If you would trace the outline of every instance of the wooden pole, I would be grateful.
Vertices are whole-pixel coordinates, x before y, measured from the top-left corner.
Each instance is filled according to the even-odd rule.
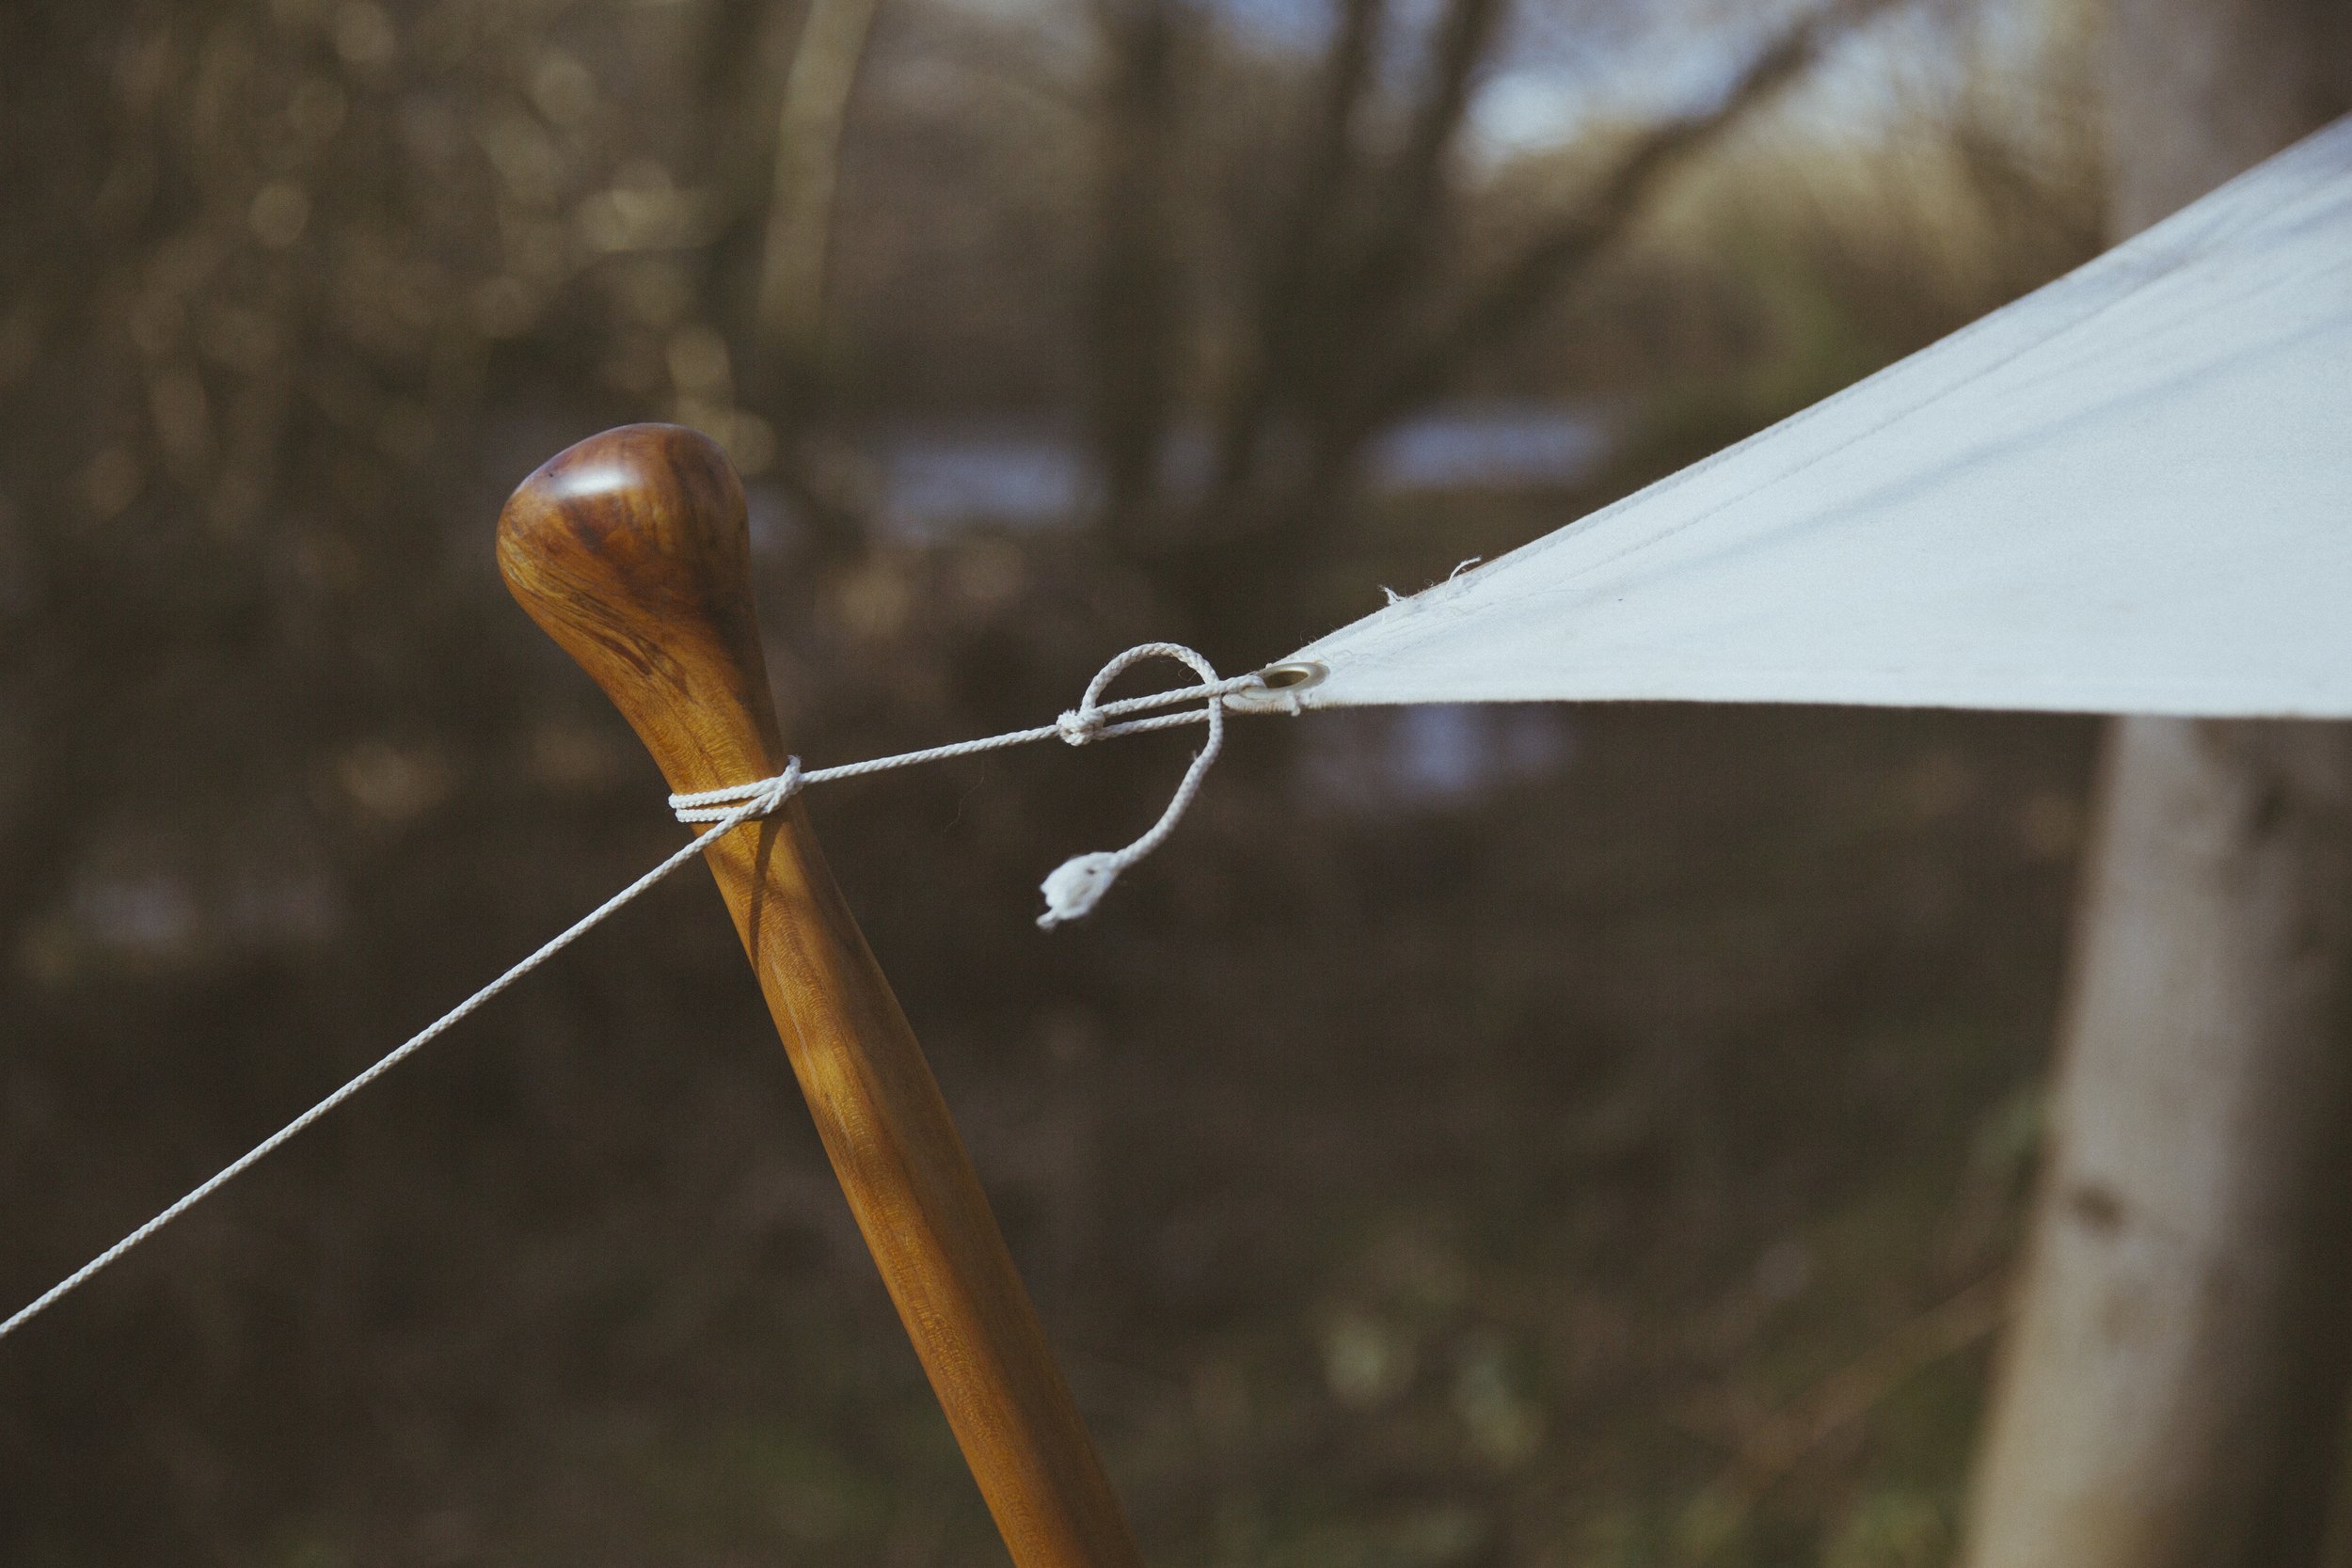
[[[825,864],[798,799],[774,818],[744,824],[707,851],[843,1190],[986,1501],[1018,1568],[1141,1568],[1129,1530],[918,1044]],[[636,425],[607,432],[563,451],[522,483],[501,515],[497,549],[503,577],[524,609],[599,683],[681,794],[774,776],[788,760],[776,723],[750,591],[744,496],[725,457],[708,438],[677,426]]]

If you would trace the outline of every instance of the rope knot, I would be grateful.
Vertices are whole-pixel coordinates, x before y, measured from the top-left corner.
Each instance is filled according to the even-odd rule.
[[[805,782],[802,761],[797,755],[789,757],[784,769],[777,775],[747,784],[697,792],[672,794],[667,801],[680,824],[694,826],[723,823],[728,829],[748,820],[771,816],[802,790]]]
[[[789,756],[784,771],[765,783],[766,786],[756,797],[757,808],[754,815],[764,817],[779,810],[795,795],[799,794],[803,782],[803,767],[800,757]]]
[[[1104,718],[1099,709],[1089,705],[1062,712],[1057,720],[1056,728],[1060,737],[1065,743],[1073,747],[1085,745],[1101,736]]]

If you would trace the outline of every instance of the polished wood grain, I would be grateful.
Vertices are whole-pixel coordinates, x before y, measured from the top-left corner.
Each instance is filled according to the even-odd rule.
[[[842,1187],[1014,1561],[1023,1568],[1138,1568],[1140,1558],[924,1056],[822,859],[799,799],[774,819],[742,825],[707,850]],[[608,432],[564,451],[522,483],[499,519],[498,555],[507,584],[528,612],[603,687],[679,793],[771,777],[786,764],[752,607],[743,493],[723,452],[704,436],[675,426],[635,425]]]

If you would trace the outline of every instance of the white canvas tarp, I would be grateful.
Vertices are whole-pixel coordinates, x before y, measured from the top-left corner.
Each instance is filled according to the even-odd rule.
[[[2081,269],[1809,410],[1583,520],[1320,640],[1295,657],[1323,662],[1328,676],[1298,695],[1307,705],[1550,699],[1759,701],[2202,715],[2352,716],[2352,119],[2339,122]]]

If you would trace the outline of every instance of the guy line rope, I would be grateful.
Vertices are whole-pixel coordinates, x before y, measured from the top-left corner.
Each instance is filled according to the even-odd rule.
[[[0,1323],[2,1340],[88,1281],[700,854],[707,847],[747,821],[770,816],[808,785],[1054,739],[1075,745],[1205,721],[1209,733],[1159,820],[1120,851],[1085,853],[1063,863],[1042,884],[1047,908],[1037,923],[1045,929],[1088,914],[1120,874],[1165,843],[1191,803],[1223,745],[1226,698],[1267,688],[1259,673],[1221,679],[1207,659],[1184,644],[1153,641],[1129,649],[1109,661],[1090,681],[1077,707],[1061,714],[1055,723],[846,765],[804,770],[796,756],[774,777],[720,789],[669,797],[678,821],[705,831],[468,998]],[[1104,703],[1101,693],[1132,664],[1164,657],[1185,664],[1200,678],[1199,684]],[[1200,706],[1138,719],[1126,716],[1194,703]]]

